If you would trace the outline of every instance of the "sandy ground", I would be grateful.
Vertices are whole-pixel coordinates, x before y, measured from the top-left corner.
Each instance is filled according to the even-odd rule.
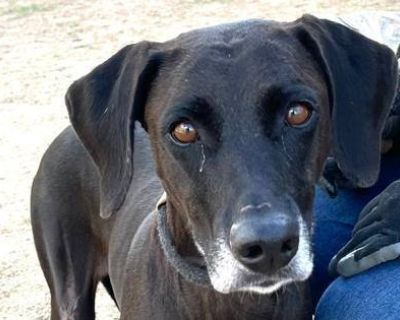
[[[341,14],[364,10],[400,10],[400,0],[362,1],[315,1],[311,3],[304,1],[232,1],[226,0],[210,1],[109,1],[105,0],[87,1],[82,0],[70,1],[10,1],[0,0],[0,123],[0,319],[49,319],[49,296],[48,289],[38,263],[33,243],[30,224],[29,205],[30,186],[41,156],[55,135],[68,124],[63,98],[68,85],[73,81],[107,58],[123,45],[144,39],[162,41],[195,27],[210,25],[228,21],[257,17],[290,20],[306,12],[317,14]],[[96,305],[98,319],[118,319],[118,311],[103,289],[99,288],[100,293]]]

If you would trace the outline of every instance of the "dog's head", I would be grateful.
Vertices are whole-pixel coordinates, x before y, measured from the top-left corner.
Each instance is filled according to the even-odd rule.
[[[73,126],[98,167],[101,180],[101,215],[107,218],[121,207],[130,184],[133,170],[133,145],[135,121],[140,122],[150,135],[158,174],[168,195],[170,209],[184,221],[197,248],[205,260],[212,285],[218,292],[250,291],[268,294],[288,282],[305,280],[313,270],[310,240],[314,187],[321,173],[325,159],[331,150],[344,174],[358,186],[370,186],[378,176],[380,140],[383,124],[393,98],[396,79],[396,60],[390,50],[341,25],[309,16],[304,17],[292,23],[251,21],[192,31],[166,43],[141,43],[126,47],[69,88],[66,99]]]

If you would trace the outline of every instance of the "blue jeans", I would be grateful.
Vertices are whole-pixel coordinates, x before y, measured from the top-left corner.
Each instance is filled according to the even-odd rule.
[[[383,156],[379,181],[371,188],[360,190],[340,190],[338,196],[332,200],[322,191],[317,189],[315,204],[315,226],[314,237],[315,269],[311,281],[311,288],[313,296],[313,302],[316,307],[316,320],[354,320],[383,319],[387,320],[400,319],[400,260],[385,263],[353,277],[349,278],[340,277],[336,279],[329,276],[327,272],[327,267],[331,258],[351,238],[351,232],[360,212],[365,205],[385,188],[391,182],[400,178],[400,156]]]

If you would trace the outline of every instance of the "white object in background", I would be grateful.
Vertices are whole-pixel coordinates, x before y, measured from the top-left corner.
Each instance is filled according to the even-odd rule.
[[[400,43],[400,12],[393,12],[379,11],[377,12],[362,12],[360,13],[343,15],[338,17],[330,16],[321,16],[324,18],[340,23],[358,31],[365,36],[390,47],[395,53]]]

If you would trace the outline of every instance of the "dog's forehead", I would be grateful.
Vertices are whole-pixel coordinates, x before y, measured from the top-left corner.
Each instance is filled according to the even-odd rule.
[[[191,79],[197,81],[205,80],[209,82],[214,79],[236,81],[238,76],[243,80],[257,80],[253,77],[266,80],[272,76],[276,82],[281,78],[287,81],[291,78],[301,77],[313,66],[309,59],[308,54],[288,29],[289,24],[262,20],[249,20],[243,22],[227,24],[218,26],[195,30],[181,35],[172,41],[171,45],[182,52],[179,62],[179,71],[178,75],[182,75],[186,82]]]
[[[275,21],[259,20],[253,19],[255,20],[249,20],[224,24],[193,30],[179,35],[174,41],[182,47],[191,48],[189,47],[196,48],[206,44],[219,43],[232,44],[241,40],[248,40],[252,38],[257,39],[257,37],[277,29],[284,24]]]

